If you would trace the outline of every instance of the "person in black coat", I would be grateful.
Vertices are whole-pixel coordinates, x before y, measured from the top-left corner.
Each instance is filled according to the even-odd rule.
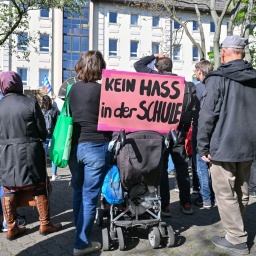
[[[27,188],[33,190],[34,199],[39,213],[40,227],[39,232],[44,235],[61,229],[61,224],[54,225],[50,222],[47,191],[47,183],[46,162],[45,153],[43,145],[43,141],[45,141],[47,133],[44,118],[39,105],[35,99],[29,98],[24,95],[22,81],[19,75],[11,70],[0,74],[0,89],[5,97],[0,102],[0,185],[3,186],[4,192],[2,198],[2,202],[4,210],[4,214],[8,229],[6,236],[10,240],[14,239],[19,234],[25,232],[25,227],[18,227],[16,223],[16,217],[17,195]]]
[[[193,214],[190,195],[190,181],[187,162],[186,163],[186,159],[185,142],[186,134],[190,128],[193,114],[193,109],[196,102],[196,90],[195,85],[191,82],[185,82],[185,89],[182,110],[180,121],[177,131],[178,135],[178,145],[171,147],[164,152],[163,159],[163,166],[161,174],[161,178],[160,191],[162,207],[161,215],[164,217],[170,217],[171,215],[169,208],[169,204],[170,198],[169,190],[168,171],[167,173],[168,165],[168,158],[169,154],[171,154],[174,164],[176,171],[176,177],[179,189],[180,204],[180,208],[184,214]],[[172,60],[168,57],[162,54],[153,54],[155,55],[146,56],[134,63],[134,67],[137,72],[149,73],[176,76],[176,75],[172,73]],[[147,66],[153,61],[155,61],[155,66],[157,70],[154,70]]]

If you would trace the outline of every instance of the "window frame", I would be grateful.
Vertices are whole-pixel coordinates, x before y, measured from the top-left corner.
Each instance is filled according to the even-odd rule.
[[[195,31],[199,31],[199,26],[198,21],[194,20],[192,22],[193,29],[194,33]]]
[[[173,51],[172,55],[174,55],[172,57],[174,61],[180,61],[182,59],[181,56],[181,44],[174,44],[173,47]],[[178,53],[180,54],[176,55],[175,56],[175,51],[176,53],[175,48],[178,47],[179,49]]]
[[[41,81],[40,75],[40,71],[49,71],[47,73],[47,77],[50,82],[49,73],[50,75],[50,70],[49,69],[39,68],[38,75],[39,73],[39,87],[42,87],[43,86],[43,82],[45,75],[44,75],[42,80]]]
[[[48,34],[40,34],[39,47],[40,52],[48,52],[49,54],[50,50],[50,35]],[[48,46],[41,45],[42,41],[43,42],[47,40],[42,40],[42,37],[47,37],[48,39]]]
[[[192,48],[192,60],[195,61],[199,61],[199,52],[197,47],[193,45]],[[196,54],[197,56],[194,55],[195,51],[196,49],[196,53],[198,54]]]
[[[153,16],[152,19],[152,27],[157,28],[161,27],[160,26],[160,17],[158,16]],[[153,25],[156,23],[154,22],[157,17],[157,25]]]
[[[113,11],[110,11],[109,14],[109,23],[112,24],[117,24],[118,22],[117,23],[118,19],[118,13]],[[115,21],[116,22],[111,21],[111,14],[116,14]]]
[[[137,40],[130,40],[130,58],[137,58],[138,57],[139,47],[139,41]],[[135,52],[132,51],[132,43],[137,43],[137,48],[136,55],[137,56],[133,56],[133,53],[135,55]]]
[[[28,48],[28,44],[23,44],[19,45],[20,42],[28,40],[28,36],[29,37],[27,32],[21,32],[23,33],[19,33],[17,36],[17,50],[20,51],[26,51]],[[25,39],[26,37],[26,40],[20,40],[21,35],[23,37],[24,34],[25,35],[27,36],[24,36]]]
[[[138,26],[139,24],[139,15],[135,13],[131,13],[130,16],[130,25],[133,26]],[[132,17],[135,16],[137,17],[136,22],[136,24],[133,24],[132,21]]]
[[[152,42],[151,46],[151,50],[152,54],[158,54],[160,51],[160,43],[158,42]],[[157,46],[158,50],[156,51],[154,51],[154,46]]]
[[[110,38],[109,39],[109,43],[108,41],[109,45],[108,43],[109,48],[108,49],[108,53],[110,57],[114,57],[118,56],[118,39]],[[115,50],[111,50],[110,48],[110,44],[111,40],[113,42],[115,42],[115,48],[116,48]],[[110,53],[115,53],[113,54]]]
[[[17,72],[20,76],[22,80],[22,82],[24,87],[28,87],[28,68],[24,67],[17,67]],[[26,71],[25,77],[26,75],[26,80],[23,80],[23,76],[20,71],[22,70]]]
[[[215,25],[213,21],[211,21],[210,24],[210,33],[215,33]],[[213,30],[213,31],[212,32],[212,30]]]
[[[178,22],[174,20],[173,23],[173,28],[174,30],[178,30],[182,27],[181,26]],[[178,27],[178,28],[175,27],[177,23]]]
[[[48,12],[47,8],[43,8],[41,9],[40,10],[40,18],[44,18],[45,19],[50,18],[50,9]],[[45,10],[45,14],[47,11],[48,15],[49,16],[42,16],[42,14]]]

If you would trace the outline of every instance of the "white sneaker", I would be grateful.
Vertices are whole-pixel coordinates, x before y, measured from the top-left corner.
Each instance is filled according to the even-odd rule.
[[[61,180],[61,176],[56,175],[52,175],[51,181],[60,180]]]

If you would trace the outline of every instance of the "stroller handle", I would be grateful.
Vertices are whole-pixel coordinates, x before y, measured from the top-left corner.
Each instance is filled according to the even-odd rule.
[[[123,129],[121,129],[120,132],[119,140],[121,144],[121,147],[124,147],[126,143],[126,139],[125,130]]]
[[[171,141],[171,138],[174,144],[175,147],[178,143],[178,139],[176,131],[172,129],[171,128],[167,136],[167,141],[171,142],[169,141]]]

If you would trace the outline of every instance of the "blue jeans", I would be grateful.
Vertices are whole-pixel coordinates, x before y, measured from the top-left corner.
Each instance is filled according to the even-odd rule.
[[[45,150],[47,156],[49,146],[52,140],[52,138],[51,137],[47,137],[45,145]],[[57,175],[57,167],[52,161],[52,175]]]
[[[174,164],[171,156],[169,153],[168,162],[168,170],[173,170],[174,168]]]
[[[107,172],[110,158],[110,155],[108,149],[108,142],[102,143],[85,142],[78,145],[72,146],[69,162],[69,165],[72,176],[71,183],[74,190],[73,201],[73,209],[76,228],[76,236],[74,246],[77,249],[83,249],[88,246],[91,233],[96,213],[96,209],[99,193],[103,184],[104,178]]]
[[[196,155],[197,159],[197,172],[200,184],[200,193],[203,199],[203,202],[210,202],[210,203],[214,201],[214,193],[212,189],[212,185],[211,179],[209,175],[209,164],[203,160],[202,159],[199,154]]]

